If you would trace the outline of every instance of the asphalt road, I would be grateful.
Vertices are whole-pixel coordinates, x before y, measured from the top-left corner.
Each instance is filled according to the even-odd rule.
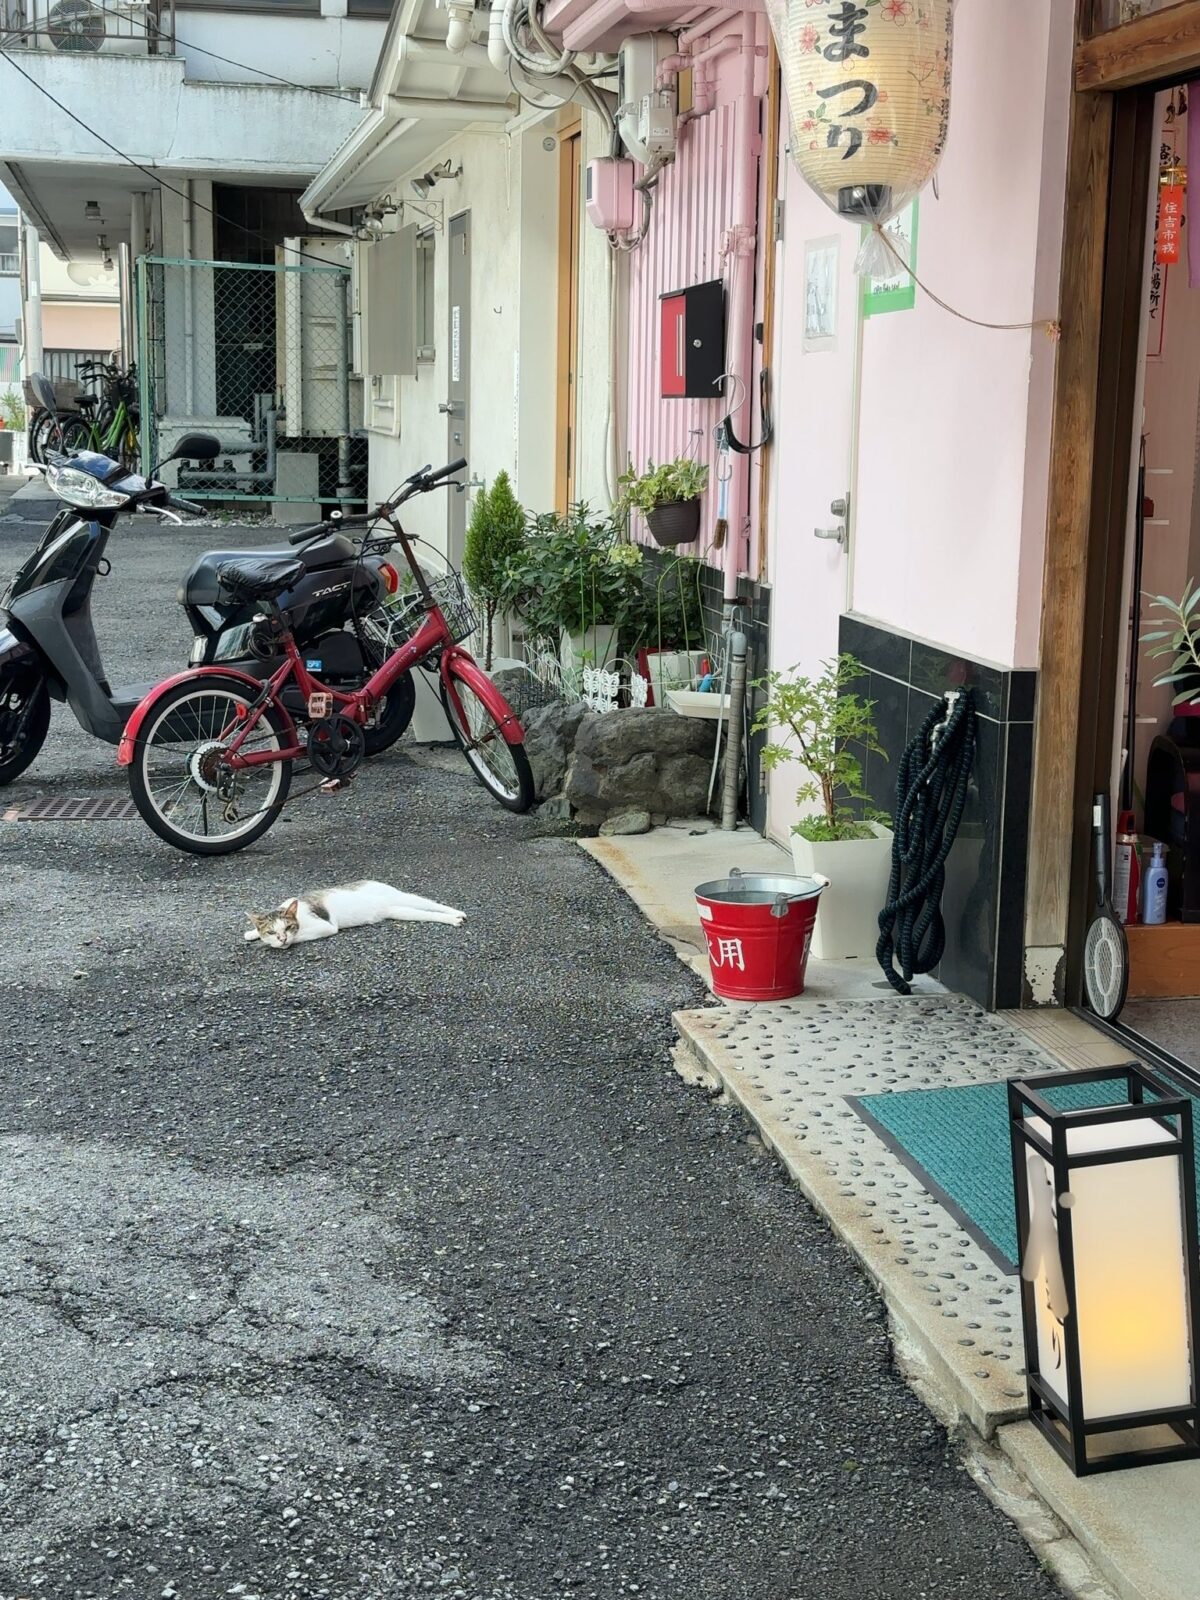
[[[551,828],[501,812],[453,759],[416,762],[401,750],[369,768],[345,797],[297,803],[263,843],[232,859],[200,861],[171,852],[139,824],[0,823],[0,982],[5,1066],[0,1093],[0,1597],[356,1599],[436,1594],[462,1600],[743,1600],[916,1600],[927,1595],[1033,1599],[1057,1593],[1020,1539],[959,1468],[943,1434],[894,1372],[876,1295],[732,1112],[682,1084],[669,1067],[670,1009],[701,1000],[695,983],[597,866]],[[183,660],[188,641],[173,586],[190,555],[228,535],[136,530],[117,537],[95,609],[113,680],[161,675]],[[242,942],[244,909],[367,874],[466,908],[466,928],[383,926],[282,953]],[[58,707],[45,755],[5,797],[123,791],[111,750],[86,739]],[[31,530],[0,522],[0,574],[10,573]]]

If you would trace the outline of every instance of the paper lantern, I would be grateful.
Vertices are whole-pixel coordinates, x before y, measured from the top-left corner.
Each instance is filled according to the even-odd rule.
[[[810,186],[842,216],[880,225],[901,210],[933,177],[945,143],[949,113],[953,0],[766,0],[790,108],[792,158]]]
[[[1132,1063],[1126,1066],[1055,1074],[1009,1084],[1009,1108],[1022,1282],[1022,1305],[1031,1420],[1079,1475],[1200,1455],[1195,1335],[1197,1328],[1195,1179],[1191,1101]]]

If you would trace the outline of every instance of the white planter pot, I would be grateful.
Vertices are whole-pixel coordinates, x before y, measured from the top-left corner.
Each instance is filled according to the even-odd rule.
[[[617,655],[617,627],[608,625],[595,625],[579,635],[563,631],[560,643],[560,657],[564,673],[581,672],[584,666],[601,667],[613,664]]]
[[[803,876],[819,875],[829,880],[829,887],[823,892],[810,952],[815,959],[873,958],[879,937],[878,916],[885,903],[891,866],[893,832],[878,824],[871,824],[876,838],[833,842],[813,842],[798,834],[792,834],[792,853],[796,874]]]

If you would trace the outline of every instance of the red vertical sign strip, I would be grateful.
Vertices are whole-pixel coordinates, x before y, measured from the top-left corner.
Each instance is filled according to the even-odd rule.
[[[1181,259],[1181,248],[1184,201],[1184,187],[1178,184],[1160,185],[1158,219],[1156,238],[1156,261],[1163,265],[1177,264]]]

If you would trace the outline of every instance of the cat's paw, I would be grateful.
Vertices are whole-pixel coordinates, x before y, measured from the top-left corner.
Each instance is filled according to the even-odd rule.
[[[256,941],[260,938],[257,929],[249,928],[244,931],[244,939],[248,942]]]
[[[462,911],[457,911],[453,914],[452,921],[452,925],[458,927],[463,926],[467,920],[467,914]]]

